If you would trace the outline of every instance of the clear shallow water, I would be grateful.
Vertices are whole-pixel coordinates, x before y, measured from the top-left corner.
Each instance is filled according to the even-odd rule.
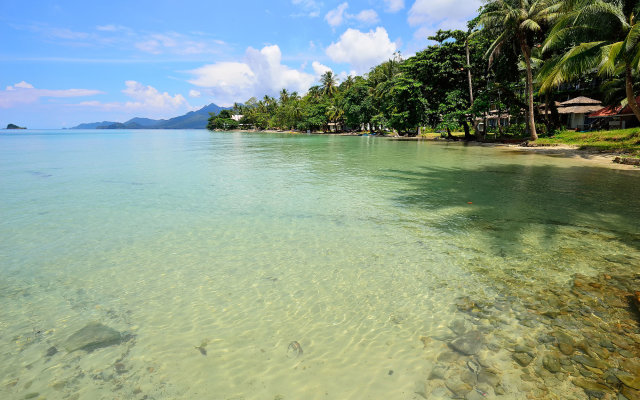
[[[635,270],[640,263],[640,173],[595,167],[583,161],[453,144],[398,142],[368,137],[286,136],[195,131],[32,131],[0,135],[0,397],[18,400],[32,393],[48,398],[136,398],[235,399],[418,398],[438,349],[425,347],[420,338],[449,335],[457,299],[466,295],[490,299],[512,295],[524,287],[566,284],[575,272],[591,275],[610,269]],[[65,339],[93,320],[136,336],[132,341],[90,352],[65,352]],[[299,342],[304,352],[297,358],[286,351],[292,341]],[[207,340],[205,357],[195,347]],[[59,353],[47,358],[47,349],[58,347]]]

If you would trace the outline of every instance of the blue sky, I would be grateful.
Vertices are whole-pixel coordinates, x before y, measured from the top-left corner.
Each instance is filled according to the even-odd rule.
[[[404,57],[413,54],[428,45],[427,37],[439,29],[464,28],[466,20],[476,15],[481,0],[380,0],[336,1],[323,0],[221,1],[112,0],[105,2],[2,0],[0,7],[0,128],[12,123],[31,128],[57,128],[74,126],[80,123],[106,120],[123,122],[135,116],[154,118],[170,118],[213,102],[220,105],[242,102],[253,96],[275,95],[282,87],[303,94],[329,68],[342,79],[349,74],[362,74],[399,51]]]

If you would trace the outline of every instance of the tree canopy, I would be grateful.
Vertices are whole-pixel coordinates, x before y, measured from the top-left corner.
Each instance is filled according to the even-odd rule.
[[[327,132],[344,130],[381,132],[414,135],[423,127],[445,131],[464,129],[466,139],[472,139],[472,128],[492,115],[510,115],[512,124],[511,133],[529,136],[534,141],[540,132],[550,132],[559,125],[554,99],[582,95],[601,97],[615,104],[628,102],[640,121],[640,110],[636,103],[637,77],[640,67],[640,26],[635,19],[640,7],[640,1],[600,0],[486,0],[479,11],[479,16],[468,23],[468,30],[441,30],[428,38],[431,44],[406,60],[398,53],[361,76],[346,76],[339,80],[333,71],[327,71],[303,94],[281,90],[277,97],[250,98],[242,104],[235,103],[232,112],[243,116],[239,123],[223,112],[210,118],[210,129],[231,129],[239,125],[262,129],[310,130]],[[498,124],[498,132],[503,133],[503,126]],[[546,125],[536,124],[537,119]]]

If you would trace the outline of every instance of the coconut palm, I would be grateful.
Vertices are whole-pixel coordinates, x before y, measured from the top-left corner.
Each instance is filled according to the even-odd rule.
[[[281,104],[285,104],[288,102],[290,95],[286,88],[283,88],[280,92],[280,102]]]
[[[337,89],[337,82],[335,76],[332,71],[328,70],[330,71],[325,72],[321,77],[321,83],[322,93],[327,96],[332,97],[335,93]]]
[[[319,99],[322,93],[322,89],[320,86],[316,85],[312,86],[311,86],[308,91],[308,96],[313,99]]]
[[[344,111],[338,104],[334,103],[327,108],[326,115],[329,120],[330,121],[336,124],[336,131],[337,129],[337,125],[338,123],[342,118],[344,114]]]
[[[545,43],[544,50],[548,51],[570,47],[556,62],[546,67],[543,75],[541,90],[546,91],[560,84],[577,78],[586,73],[596,70],[603,76],[624,77],[626,101],[640,122],[640,108],[637,103],[633,88],[633,74],[640,66],[640,24],[636,19],[636,15],[640,10],[640,1],[600,0],[565,0],[565,13],[557,22]]]
[[[531,64],[532,48],[543,31],[544,26],[553,21],[557,16],[557,12],[560,6],[560,0],[492,0],[486,6],[480,17],[480,24],[497,36],[486,53],[490,65],[503,46],[510,44],[518,46],[525,62],[528,109],[528,126],[532,140],[536,140],[538,136],[536,131],[534,115],[533,86],[532,63]]]
[[[346,91],[348,91],[355,83],[355,78],[352,76],[350,75],[341,83],[340,88]]]

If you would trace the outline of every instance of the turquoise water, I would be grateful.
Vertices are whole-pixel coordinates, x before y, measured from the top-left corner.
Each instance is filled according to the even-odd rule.
[[[524,287],[566,284],[575,272],[591,275],[608,270],[637,270],[640,260],[640,172],[610,169],[582,160],[455,144],[396,142],[380,138],[261,134],[215,133],[192,131],[34,131],[0,134],[0,398],[43,398],[268,399],[308,399],[419,398],[438,347],[429,348],[419,339],[450,334],[449,324],[456,318],[455,300],[466,295],[490,299],[511,295]],[[91,352],[63,350],[68,337],[90,322],[100,322],[134,339]],[[295,340],[304,351],[297,356],[288,349]],[[206,356],[195,348],[205,343]],[[57,354],[46,355],[55,346]]]

